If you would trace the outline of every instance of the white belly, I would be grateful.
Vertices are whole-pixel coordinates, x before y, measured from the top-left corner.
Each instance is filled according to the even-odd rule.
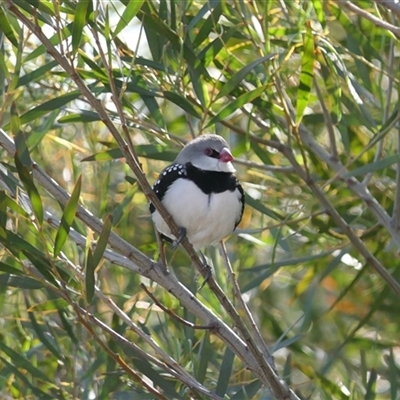
[[[166,209],[171,215],[178,226],[186,228],[186,233],[189,240],[196,250],[209,245],[218,242],[234,230],[236,222],[240,216],[242,205],[240,201],[241,195],[237,189],[233,192],[229,191],[221,193],[208,195],[204,194],[194,183],[186,179],[178,179],[166,193],[162,201]],[[175,239],[170,230],[160,215],[157,210],[151,215],[158,231],[172,239]]]

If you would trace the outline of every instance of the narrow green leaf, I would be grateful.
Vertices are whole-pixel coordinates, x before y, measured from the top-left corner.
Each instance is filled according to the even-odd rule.
[[[76,7],[76,11],[74,17],[72,32],[72,50],[74,56],[80,46],[83,34],[83,29],[87,22],[87,15],[89,4],[92,0],[79,0]]]
[[[61,36],[64,40],[65,40],[70,37],[72,33],[73,23],[74,22],[71,22],[62,29],[49,38],[50,42],[55,46],[59,45],[59,40]],[[38,45],[34,50],[26,55],[26,57],[23,61],[26,63],[37,58],[46,53],[46,47],[43,45]]]
[[[270,60],[275,57],[275,54],[270,54],[260,58],[247,65],[231,77],[224,85],[221,89],[216,99],[218,99],[231,93],[241,82],[253,69],[262,63],[266,61]]]
[[[254,272],[261,272],[266,269],[271,267],[278,268],[291,266],[295,266],[307,263],[313,261],[320,260],[323,258],[328,257],[332,255],[332,251],[326,251],[314,255],[310,255],[290,258],[277,261],[264,263],[256,266],[244,269],[241,273]]]
[[[267,207],[260,201],[253,198],[247,194],[246,195],[246,204],[254,208],[264,214],[274,219],[275,220],[282,221],[284,218],[271,209]]]
[[[292,382],[291,383],[292,371],[292,355],[293,354],[289,353],[285,361],[284,367],[283,369],[282,376],[284,380],[288,386],[291,386]]]
[[[52,298],[36,304],[30,307],[30,311],[35,312],[47,312],[52,311],[50,312],[62,310],[68,307],[70,303],[66,300],[62,298],[53,298],[52,296]]]
[[[91,57],[85,53],[82,49],[79,49],[78,51],[81,58],[90,69],[93,74],[93,78],[95,78],[99,80],[104,83],[108,83],[109,78],[106,71],[100,67],[96,60]]]
[[[27,289],[32,290],[37,289],[41,289],[45,286],[43,284],[33,279],[26,277],[16,275],[12,274],[0,274],[0,285],[4,287],[13,287],[21,289]]]
[[[115,159],[118,159],[123,157],[123,155],[122,151],[118,148],[114,148],[103,152],[99,153],[86,157],[81,160],[81,162],[102,161],[107,161]]]
[[[190,66],[189,69],[190,79],[192,83],[195,93],[202,106],[205,108],[209,107],[209,103],[208,88],[204,82],[201,75],[200,71]]]
[[[135,150],[138,156],[148,158],[154,160],[159,160],[163,161],[172,162],[178,156],[178,152],[174,150],[168,150],[166,146],[158,145],[139,145],[135,146]],[[112,148],[112,149],[99,153],[92,155],[81,160],[81,162],[98,161],[107,161],[124,157],[122,151],[118,148]]]
[[[4,190],[0,190],[0,226],[5,227],[7,222],[8,217],[7,216],[7,196]]]
[[[378,50],[372,46],[373,42],[370,36],[363,33],[363,30],[358,27],[354,22],[352,18],[347,15],[340,3],[333,2],[329,4],[329,9],[332,14],[341,25],[345,31],[347,37],[351,37],[358,44],[359,48],[363,48],[363,53],[357,54],[362,57],[367,53],[370,59],[375,58],[383,63],[382,56],[382,51],[381,47]],[[385,30],[381,30],[381,34],[385,34]],[[380,44],[378,45],[381,46],[381,41],[378,41]]]
[[[38,223],[42,226],[43,220],[43,207],[40,195],[33,181],[32,175],[30,170],[26,166],[22,164],[21,160],[20,160],[18,151],[16,151],[14,159],[18,174],[27,192],[29,198],[31,202],[32,208]]]
[[[262,385],[260,381],[258,380],[254,380],[241,388],[229,399],[232,400],[242,400],[244,399],[249,400],[253,398],[259,391]]]
[[[174,31],[156,14],[146,12],[145,8],[143,8],[142,18],[146,31],[149,30],[156,32],[156,44],[158,47],[162,40],[157,40],[161,37],[164,42],[166,38],[168,39],[173,49],[180,54],[183,54],[184,59],[190,68],[198,70],[198,73],[209,78],[209,74],[206,68],[200,63],[198,58],[191,48],[189,47],[187,43],[183,42],[181,37]],[[160,58],[162,57],[162,50],[157,47]],[[154,58],[155,61],[160,61],[159,58]]]
[[[126,214],[126,212],[132,204],[132,201],[134,196],[137,192],[137,185],[133,185],[128,191],[124,193],[124,196],[121,202],[120,202],[114,207],[112,216],[113,218],[114,225],[117,225]]]
[[[58,287],[58,283],[57,282],[54,278],[51,271],[52,271],[52,266],[48,261],[48,260],[44,258],[43,254],[40,256],[35,256],[34,253],[27,250],[22,251],[25,256],[39,271],[48,281],[50,283],[56,287]],[[13,246],[16,242],[12,242]]]
[[[28,311],[28,316],[32,325],[33,330],[34,330],[38,338],[43,344],[46,348],[50,350],[50,352],[54,354],[57,359],[65,362],[64,357],[62,354],[54,336],[52,335],[48,335],[48,332],[44,329],[48,326],[45,324],[39,324],[37,321],[34,313]],[[30,302],[26,296],[25,299],[27,309],[30,309]]]
[[[367,384],[366,393],[364,399],[367,400],[375,400],[376,396],[375,388],[377,379],[377,373],[375,369],[371,369],[370,371],[369,378]]]
[[[250,91],[243,94],[230,103],[225,107],[216,115],[212,118],[206,126],[206,128],[213,125],[229,116],[247,103],[251,103],[254,99],[260,97],[264,93],[267,86],[264,85],[262,86]]]
[[[201,51],[198,55],[198,59],[202,61],[204,66],[208,67],[210,63],[216,58],[219,53],[224,47],[230,38],[236,33],[238,29],[236,26],[225,31],[203,49]]]
[[[16,87],[17,88],[22,86],[22,87],[27,85],[30,83],[35,82],[39,80],[49,71],[58,65],[57,61],[53,60],[40,67],[35,69],[31,72],[19,77]]]
[[[71,340],[74,344],[75,345],[79,345],[79,341],[74,332],[75,326],[70,325],[75,323],[73,322],[75,321],[68,319],[67,307],[63,308],[59,308],[58,310],[58,314],[64,328],[67,334]]]
[[[322,27],[324,27],[326,26],[325,13],[323,6],[323,2],[320,0],[312,0],[312,3],[317,16],[320,23],[321,23]]]
[[[164,91],[163,93],[165,98],[169,100],[186,111],[193,116],[200,119],[200,116],[195,109],[191,103],[185,98],[177,93],[169,91]]]
[[[193,47],[196,48],[202,44],[210,35],[211,31],[215,31],[216,26],[220,17],[222,13],[222,3],[218,2],[200,29],[198,33],[197,32],[193,43]],[[205,4],[208,5],[208,2]]]
[[[206,331],[201,341],[199,353],[198,358],[199,358],[196,371],[195,377],[199,383],[203,383],[206,377],[207,371],[208,366],[209,362],[212,362],[210,355],[212,353],[213,349],[210,342],[210,332]]]
[[[48,14],[53,17],[55,17],[53,6],[51,3],[52,2],[48,2],[37,0],[25,0],[26,2],[30,4],[34,7],[44,12],[39,14],[43,15],[44,13],[44,15]],[[23,5],[23,1],[18,3],[22,3]],[[52,23],[49,20],[50,24]]]
[[[36,247],[32,245],[22,238],[13,232],[8,230],[4,229],[0,225],[0,241],[18,260],[22,253],[44,276],[48,281],[57,286],[57,284],[50,272],[52,267],[46,258],[44,253]]]
[[[220,368],[217,385],[215,391],[216,394],[221,397],[224,397],[226,393],[232,372],[233,364],[234,359],[235,355],[229,347],[226,347],[224,357]]]
[[[163,114],[160,109],[160,107],[158,103],[153,95],[150,96],[146,95],[141,95],[141,97],[146,106],[157,125],[158,126],[166,130],[166,126]]]
[[[74,91],[62,95],[46,102],[30,110],[21,116],[20,119],[21,124],[25,124],[33,120],[37,119],[50,112],[57,109],[60,109],[68,103],[76,99],[80,96],[80,91]]]
[[[67,239],[70,229],[75,217],[76,211],[78,207],[79,198],[81,189],[82,175],[80,175],[76,183],[73,191],[66,205],[62,216],[60,225],[56,235],[54,247],[54,257],[56,258],[59,254],[63,246]]]
[[[142,6],[144,0],[136,0],[132,1],[129,1],[126,6],[122,15],[117,25],[113,34],[113,38],[115,38],[131,21],[137,14]]]
[[[208,12],[220,4],[220,0],[208,0],[203,6],[190,22],[189,21],[188,27],[188,31],[191,31],[198,26],[199,23]]]
[[[29,362],[29,360],[22,355],[6,345],[0,341],[0,349],[12,359],[14,365],[27,371],[31,374],[33,378],[39,379],[45,382],[53,383],[53,380],[48,376]]]
[[[15,267],[0,261],[0,270],[1,272],[5,272],[8,274],[19,275],[23,274],[23,272]]]
[[[10,112],[11,118],[11,131],[14,135],[14,139],[19,159],[24,166],[31,168],[32,162],[26,142],[25,137],[21,129],[21,124],[20,119],[17,112],[15,102],[13,102],[11,106]]]
[[[103,255],[107,245],[109,237],[113,224],[113,220],[112,215],[108,215],[105,219],[103,224],[103,228],[101,232],[95,249],[93,255],[93,260],[94,268],[96,268],[100,261]]]
[[[18,40],[13,29],[11,24],[9,22],[6,15],[1,7],[0,8],[0,31],[2,31],[7,38],[12,44],[13,46],[18,47]]]
[[[391,397],[389,398],[392,400],[397,400],[398,386],[399,388],[398,376],[400,376],[400,370],[398,366],[396,364],[395,357],[393,352],[393,348],[390,349],[390,353],[386,358],[386,360],[389,366],[389,373],[390,393]]]
[[[132,360],[136,368],[145,376],[152,380],[154,384],[163,389],[167,398],[172,399],[183,400],[188,398],[181,395],[175,391],[175,387],[170,380],[167,380],[159,370],[154,368],[146,359],[142,357],[141,358],[133,356]]]
[[[303,339],[305,335],[303,334],[297,334],[284,340],[280,340],[276,343],[274,345],[271,349],[271,352],[275,353],[277,351],[282,348],[287,348],[293,344]]]
[[[7,195],[4,191],[0,191],[0,201],[3,205],[3,201],[6,208],[7,207],[24,218],[29,218],[29,213],[19,204],[12,198]],[[0,223],[0,226],[5,226],[5,222],[4,224]]]
[[[300,79],[300,83],[298,89],[296,109],[296,123],[298,126],[301,122],[306,108],[308,104],[311,90],[313,82],[314,66],[314,38],[311,27],[310,22],[306,23],[306,31],[304,35],[303,42],[303,51],[301,65]]]
[[[129,67],[134,64],[137,65],[145,66],[151,69],[153,69],[157,71],[161,71],[167,73],[173,73],[173,71],[163,64],[158,62],[153,61],[155,60],[150,60],[143,57],[139,57],[139,56],[134,58],[132,57],[124,56],[120,59],[129,65]]]
[[[346,177],[352,177],[361,175],[364,176],[365,174],[375,172],[382,169],[387,168],[394,164],[398,162],[400,162],[400,154],[396,154],[365,165],[363,166],[350,171],[343,176]]]
[[[321,68],[321,72],[328,95],[327,99],[325,99],[326,106],[330,114],[332,122],[335,124],[339,123],[342,117],[342,107],[341,103],[342,87],[338,74],[331,58],[336,56],[336,54],[332,54],[319,46],[320,52],[323,56],[323,60],[320,61]]]
[[[32,384],[28,378],[27,380],[26,374],[22,373],[19,368],[18,368],[12,363],[7,360],[3,357],[0,356],[0,360],[1,360],[3,364],[7,366],[7,370],[11,371],[13,375],[17,378],[22,381],[25,387],[32,391],[32,395],[36,397],[35,398],[43,400],[53,400],[55,396],[50,396],[44,392],[33,385]]]
[[[94,296],[95,290],[95,266],[93,258],[93,254],[90,248],[89,247],[86,258],[85,279],[85,291],[87,304],[91,302]]]
[[[55,110],[48,115],[47,115],[42,118],[40,125],[35,126],[27,138],[27,146],[31,151],[37,147],[42,141],[48,132],[54,128],[55,122],[59,114],[59,110]]]
[[[162,56],[164,47],[167,41],[167,37],[164,35],[160,35],[158,30],[153,27],[151,23],[151,19],[147,19],[146,15],[151,15],[153,12],[152,7],[153,7],[152,3],[148,2],[143,2],[142,12],[140,15],[146,36],[148,46],[152,56],[152,59],[156,62],[162,62],[163,57]]]
[[[87,110],[79,110],[79,113],[69,114],[58,119],[57,122],[61,124],[63,123],[68,124],[80,122],[85,123],[89,122],[100,121],[101,119],[99,115],[95,112]]]

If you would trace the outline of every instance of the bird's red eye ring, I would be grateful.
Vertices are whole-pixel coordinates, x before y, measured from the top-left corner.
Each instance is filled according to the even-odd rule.
[[[214,155],[213,154],[213,149],[209,148],[206,148],[204,151],[205,155],[210,156]]]

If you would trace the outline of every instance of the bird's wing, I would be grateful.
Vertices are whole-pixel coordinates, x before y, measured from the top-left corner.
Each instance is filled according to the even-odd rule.
[[[163,198],[171,184],[178,179],[182,178],[186,176],[186,169],[184,165],[180,164],[172,164],[160,173],[158,180],[153,184],[153,190],[161,202]],[[152,214],[155,210],[154,205],[150,202],[149,209]]]

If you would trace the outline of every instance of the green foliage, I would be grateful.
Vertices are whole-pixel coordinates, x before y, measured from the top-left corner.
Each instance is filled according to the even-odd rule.
[[[278,373],[300,399],[398,399],[400,395],[398,332],[400,217],[399,138],[399,6],[370,0],[356,3],[311,0],[297,1],[223,1],[189,2],[141,0],[113,2],[4,0],[0,5],[0,125],[16,144],[12,150],[0,131],[0,397],[54,399],[194,398],[269,399],[275,396],[235,347],[212,325],[186,306],[177,293],[152,280],[137,260],[158,259],[159,248],[149,215],[144,178],[151,183],[187,140],[206,131],[224,136],[231,144],[239,177],[245,189],[247,204],[241,225],[227,241],[227,250],[242,296],[254,319],[248,319],[219,250],[210,247],[206,253],[213,264],[215,278],[262,351],[256,328],[274,356]],[[196,293],[200,280],[186,251],[167,249],[168,266],[199,301],[246,343],[249,355],[252,347],[232,315],[208,285]],[[136,265],[117,243],[117,235],[136,248]],[[52,192],[44,183],[47,175],[62,187]],[[89,218],[80,205],[105,223]],[[132,159],[138,163],[145,175],[134,170]],[[72,194],[68,201],[61,188]]]

